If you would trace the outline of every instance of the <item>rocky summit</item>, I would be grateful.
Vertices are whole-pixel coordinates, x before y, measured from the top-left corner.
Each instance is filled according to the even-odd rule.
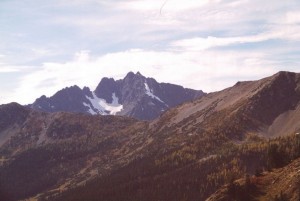
[[[93,92],[87,86],[82,89],[75,85],[75,86],[65,88],[59,91],[51,97],[42,96],[36,100],[33,104],[29,105],[32,109],[49,112],[56,112],[61,111],[90,114],[113,115],[122,115],[136,118],[142,120],[151,120],[156,118],[161,114],[168,109],[176,106],[184,102],[193,100],[204,95],[204,91],[184,88],[182,86],[166,83],[158,83],[154,78],[147,78],[139,72],[135,73],[129,72],[124,79],[116,80],[112,78],[103,78]]]

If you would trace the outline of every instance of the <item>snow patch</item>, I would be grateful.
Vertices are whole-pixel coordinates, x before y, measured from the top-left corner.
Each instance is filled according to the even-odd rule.
[[[83,101],[83,105],[88,107],[89,109],[89,113],[93,115],[97,114],[91,107],[90,105],[84,102]]]
[[[103,99],[99,99],[99,103],[101,107],[103,107],[106,111],[110,111],[111,116],[112,115],[116,115],[116,113],[121,111],[123,109],[123,105],[119,104],[119,100],[115,93],[112,94],[112,99],[113,99],[112,103],[108,103]]]
[[[86,97],[90,102],[92,104],[93,108],[89,104],[85,103],[82,103],[86,106],[89,107],[89,113],[93,114],[112,115],[116,115],[116,113],[121,111],[123,109],[123,105],[119,104],[119,100],[115,93],[112,94],[112,99],[113,99],[112,103],[107,103],[106,100],[102,99],[97,97],[95,93],[92,93],[93,97],[92,98],[87,96]]]
[[[152,98],[157,100],[164,104],[168,107],[169,106],[165,103],[158,97],[154,95],[152,89],[151,90],[146,82],[144,84],[145,86],[146,94]]]

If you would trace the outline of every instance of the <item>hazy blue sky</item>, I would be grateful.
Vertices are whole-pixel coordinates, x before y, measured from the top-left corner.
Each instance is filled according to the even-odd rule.
[[[53,0],[49,1],[33,0],[0,0],[0,104],[14,101],[24,104],[32,102],[38,97],[44,94],[48,96],[62,88],[76,84],[81,87],[87,86],[93,90],[103,76],[121,78],[129,71],[139,71],[146,76],[155,78],[161,82],[170,82],[197,89],[201,89],[208,92],[222,89],[232,85],[239,80],[252,80],[271,75],[279,70],[300,71],[300,0],[294,0],[154,0]]]

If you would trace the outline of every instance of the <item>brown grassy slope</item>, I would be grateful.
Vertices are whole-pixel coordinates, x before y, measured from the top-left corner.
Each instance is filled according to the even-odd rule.
[[[133,161],[123,168],[112,172],[111,176],[98,178],[96,184],[90,184],[78,191],[82,193],[67,192],[67,196],[73,196],[71,200],[79,200],[86,197],[90,198],[100,196],[107,200],[124,200],[124,196],[129,200],[182,200],[186,199],[191,200],[206,198],[209,194],[225,183],[231,175],[239,176],[246,172],[253,173],[256,168],[265,167],[265,162],[267,145],[263,143],[254,145],[241,151],[237,146],[242,145],[248,133],[259,133],[272,124],[276,118],[287,111],[295,112],[299,101],[299,74],[285,72],[281,72],[270,77],[257,81],[239,83],[233,87],[220,92],[213,93],[196,101],[184,104],[167,112],[158,119],[150,123],[149,129],[145,129],[141,135],[136,135],[135,141],[143,143],[150,142],[139,153],[139,160]],[[136,186],[145,186],[136,193]],[[134,141],[128,141],[132,148],[135,143]],[[119,192],[119,197],[114,196],[114,191]],[[287,135],[298,130],[287,131]],[[183,190],[174,192],[174,188]],[[147,193],[152,196],[143,197]],[[153,178],[158,179],[153,182]],[[183,189],[188,188],[188,192]]]
[[[140,130],[144,128],[144,122],[138,122],[132,118],[117,116],[96,116],[66,113],[55,113],[51,114],[29,110],[17,104],[1,105],[0,112],[5,126],[0,132],[0,136],[4,136],[0,148],[0,183],[1,189],[11,195],[12,199],[23,199],[45,191],[46,190],[59,188],[61,185],[74,186],[92,178],[99,172],[104,175],[112,169],[120,167],[125,164],[134,159],[139,154],[129,154],[138,152],[133,148],[129,150],[125,147],[128,143],[136,135],[130,133],[138,134]],[[138,147],[138,143],[134,144]]]
[[[277,136],[284,133],[281,126],[283,122],[294,126],[285,127],[285,133],[291,133],[300,128],[300,124],[295,120],[300,114],[299,102],[300,100],[300,74],[285,72],[280,72],[272,76],[256,81],[240,82],[233,86],[222,91],[209,94],[193,102],[185,103],[174,109],[169,110],[160,118],[151,123],[151,127],[156,131],[169,130],[177,130],[183,134],[201,134],[207,132],[212,133],[225,134],[238,139],[243,137],[247,132],[257,132],[265,136]]]
[[[251,176],[249,186],[247,189],[246,179],[239,179],[234,182],[235,188],[235,192],[231,191],[232,186],[228,184],[219,189],[218,191],[209,197],[206,201],[227,201],[231,200],[268,201],[275,201],[277,197],[279,200],[298,201],[300,198],[300,160],[299,158],[292,162],[288,165],[282,168],[274,169],[270,172],[265,172],[258,176]],[[236,193],[239,192],[244,191],[244,193]]]
[[[75,115],[64,113],[55,114],[49,118],[47,114],[42,118],[32,113],[32,117],[19,127],[21,131],[10,142],[5,144],[6,152],[13,153],[17,149],[24,150],[38,145],[39,149],[37,152],[44,151],[46,156],[50,155],[50,164],[64,166],[64,163],[57,163],[51,158],[55,153],[55,160],[71,156],[71,162],[64,167],[71,167],[75,163],[77,168],[71,176],[74,183],[86,181],[90,174],[96,173],[99,178],[99,185],[105,188],[110,177],[105,176],[111,172],[115,176],[111,183],[115,190],[119,180],[126,183],[123,193],[127,192],[127,187],[134,190],[137,183],[144,182],[144,190],[157,198],[163,195],[170,200],[174,200],[172,196],[184,198],[188,197],[192,199],[199,196],[206,197],[202,192],[208,193],[224,183],[225,179],[214,179],[209,183],[206,176],[220,170],[216,168],[211,168],[212,164],[222,165],[226,160],[233,160],[234,168],[240,172],[244,172],[234,161],[239,161],[240,155],[226,155],[227,150],[226,146],[231,147],[242,143],[248,133],[261,133],[266,136],[270,134],[266,130],[276,122],[280,125],[282,121],[278,118],[288,112],[291,120],[283,119],[293,125],[286,133],[292,133],[297,131],[299,122],[295,121],[297,117],[300,97],[299,90],[299,74],[285,72],[281,72],[270,77],[257,81],[241,82],[230,88],[206,96],[193,102],[186,103],[167,112],[149,125],[143,122],[128,124],[127,120],[121,117],[95,117]],[[174,196],[172,187],[179,189],[189,188],[194,194],[186,195],[180,191]],[[161,185],[167,186],[162,194],[154,194],[153,192],[161,191]],[[251,160],[256,161],[260,154],[257,150]],[[273,135],[277,135],[280,126],[274,126]],[[152,178],[157,178],[159,185],[154,182],[150,189]],[[246,158],[252,154],[247,152],[244,164],[250,160]],[[114,122],[121,127],[109,126]],[[74,179],[74,175],[80,176],[80,180]],[[85,169],[88,174],[79,174]],[[168,172],[177,172],[173,176]],[[133,194],[129,194],[127,198],[132,198]],[[171,194],[165,196],[164,191]],[[171,181],[176,177],[176,182]],[[256,169],[254,164],[252,169]],[[197,172],[198,177],[194,177]]]

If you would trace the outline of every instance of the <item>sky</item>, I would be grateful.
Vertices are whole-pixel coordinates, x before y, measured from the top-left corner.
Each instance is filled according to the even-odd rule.
[[[29,104],[42,95],[50,96],[64,87],[75,85],[82,87],[87,86],[94,90],[102,77],[123,78],[129,71],[140,72],[147,77],[152,77],[161,82],[168,82],[207,92],[217,91],[233,85],[238,81],[259,79],[274,74],[279,71],[287,71],[300,72],[300,0],[161,0],[53,0],[49,1],[33,0],[0,0],[0,104],[15,102],[23,104]]]

